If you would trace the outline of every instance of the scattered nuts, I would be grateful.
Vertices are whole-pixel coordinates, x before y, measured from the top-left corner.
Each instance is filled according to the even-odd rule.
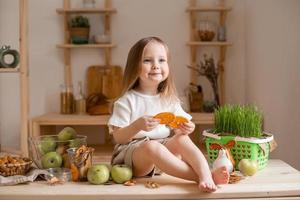
[[[159,188],[161,186],[157,183],[152,181],[147,181],[147,183],[145,185],[146,188],[155,189],[155,188]]]
[[[244,178],[240,175],[236,175],[238,174],[231,173],[229,179],[229,184],[234,184],[238,182]]]
[[[55,177],[53,177],[49,180],[46,182],[50,185],[52,185],[63,184],[65,181],[63,179],[61,180],[54,176]]]
[[[23,175],[29,170],[32,163],[32,162],[29,158],[21,157],[16,157],[8,155],[5,156],[0,158],[0,175],[5,176],[19,175]]]
[[[136,185],[136,181],[132,179],[130,180],[125,182],[123,185],[128,186],[132,186]]]

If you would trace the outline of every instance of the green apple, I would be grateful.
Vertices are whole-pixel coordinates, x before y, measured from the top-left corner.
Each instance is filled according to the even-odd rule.
[[[132,170],[129,166],[125,165],[114,165],[113,167],[112,165],[111,172],[111,176],[114,182],[119,183],[123,183],[131,179],[132,177]]]
[[[71,140],[69,144],[69,147],[72,148],[78,148],[82,145],[83,145],[82,139],[80,138],[76,138],[72,140]]]
[[[88,169],[87,178],[90,183],[98,185],[101,184],[103,184],[109,180],[110,174],[109,170],[107,166],[103,164],[96,164],[98,165],[94,165]]]
[[[39,145],[41,146],[39,147],[41,151],[41,153],[45,154],[46,153],[53,151],[55,151],[56,146],[56,142],[54,138],[52,137],[46,137],[42,139]]]
[[[58,136],[58,140],[61,141],[66,141],[71,140],[75,138],[77,133],[76,133],[75,129],[74,129],[71,127],[66,127],[64,128],[59,132]]]
[[[42,145],[40,142],[37,146],[38,152],[40,155],[44,155],[45,153],[43,149],[42,150]]]
[[[245,159],[243,159],[239,162],[238,167],[241,173],[245,176],[251,176],[255,174],[258,170],[259,166],[257,161],[255,160]]]
[[[52,168],[56,168],[61,167],[62,162],[62,158],[60,154],[56,152],[48,152],[47,154],[43,155],[42,160],[42,167],[45,169]]]

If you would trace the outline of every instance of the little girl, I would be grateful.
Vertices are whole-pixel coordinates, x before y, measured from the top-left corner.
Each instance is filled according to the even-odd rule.
[[[224,184],[228,182],[229,176],[224,166],[211,172],[207,162],[203,154],[194,144],[188,136],[194,131],[195,125],[191,120],[191,116],[183,110],[177,97],[169,66],[169,52],[165,43],[160,39],[156,37],[148,37],[140,40],[132,47],[128,55],[124,76],[123,89],[121,96],[114,104],[113,112],[108,124],[110,131],[116,143],[112,158],[112,164],[125,164],[130,166],[133,170],[134,177],[151,176],[161,171],[173,176],[197,182],[201,191],[212,192],[216,190],[216,184]],[[170,128],[165,125],[159,124],[160,120],[152,117],[160,112],[170,112],[178,116],[182,116],[189,120],[171,132]]]

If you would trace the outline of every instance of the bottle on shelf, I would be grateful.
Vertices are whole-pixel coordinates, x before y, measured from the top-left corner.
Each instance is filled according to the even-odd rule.
[[[75,110],[74,105],[73,87],[72,85],[68,86],[63,84],[59,86],[61,87],[60,99],[60,113],[63,114],[73,114]]]
[[[75,101],[76,109],[76,113],[79,114],[86,114],[86,101],[85,97],[83,93],[82,87],[82,83],[80,80],[78,83],[78,93]]]
[[[218,29],[217,40],[222,42],[226,41],[226,30],[225,26],[219,26]]]
[[[203,94],[201,85],[196,85],[192,83],[190,83],[189,88],[189,93],[190,111],[193,112],[202,112],[203,98]]]

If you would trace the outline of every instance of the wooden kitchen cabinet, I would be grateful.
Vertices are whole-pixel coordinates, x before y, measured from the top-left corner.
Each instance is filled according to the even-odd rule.
[[[105,0],[103,8],[72,8],[70,0],[63,0],[63,7],[56,10],[57,13],[63,16],[64,24],[64,44],[56,44],[57,48],[62,49],[64,56],[64,83],[67,87],[72,85],[72,68],[71,64],[72,52],[73,49],[83,49],[81,50],[88,49],[103,50],[104,56],[104,64],[107,66],[111,66],[111,49],[117,46],[112,43],[94,44],[96,43],[82,44],[70,44],[70,37],[69,22],[71,15],[78,14],[95,14],[104,15],[104,34],[108,35],[111,39],[111,15],[117,12],[112,6],[112,0]],[[43,115],[32,118],[30,124],[30,132],[31,136],[37,136],[42,134],[46,134],[50,132],[55,133],[55,126],[63,125],[64,126],[75,126],[79,125],[90,126],[105,125],[109,117],[108,115],[91,116],[91,115],[64,114],[54,113],[48,113]],[[96,26],[96,24],[91,24],[91,26]]]
[[[70,44],[70,30],[69,25],[70,15],[75,14],[99,14],[104,15],[104,33],[111,38],[111,15],[116,13],[116,9],[112,8],[112,0],[104,0],[104,8],[71,8],[70,0],[63,0],[63,9],[56,9],[57,13],[63,15],[64,23],[64,44],[58,44],[57,47],[63,49],[64,53],[64,81],[66,86],[72,85],[72,69],[71,65],[72,49],[78,48],[82,49],[89,48],[103,49],[104,51],[105,65],[110,67],[111,63],[111,49],[117,45],[110,43],[106,44],[95,44],[91,43],[78,45],[79,44]]]

